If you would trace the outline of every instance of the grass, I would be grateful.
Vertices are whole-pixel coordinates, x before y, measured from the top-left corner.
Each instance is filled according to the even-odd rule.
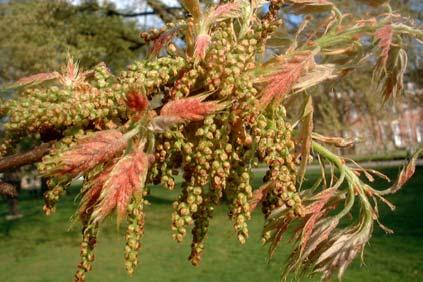
[[[176,198],[177,191],[168,192],[163,189],[152,188],[151,205],[147,209],[146,229],[141,252],[141,262],[133,278],[128,278],[124,270],[123,263],[124,229],[118,230],[113,219],[103,228],[96,253],[97,258],[93,270],[88,276],[89,281],[133,281],[154,282],[171,281],[175,282],[196,281],[206,282],[211,281],[227,282],[250,281],[279,281],[282,263],[286,258],[289,248],[288,244],[281,245],[274,259],[268,264],[266,260],[266,249],[260,245],[259,238],[263,221],[258,212],[250,223],[250,238],[245,246],[240,246],[236,240],[226,213],[226,206],[223,205],[217,209],[210,228],[210,232],[201,266],[197,268],[192,267],[186,259],[189,253],[189,237],[182,245],[172,241],[170,227],[171,202]],[[69,220],[75,209],[73,199],[76,194],[76,189],[59,204],[56,215],[45,217],[41,211],[42,202],[23,195],[20,204],[25,216],[21,219],[9,222],[0,219],[0,281],[14,282],[35,281],[71,281],[75,267],[79,259],[79,244],[80,234],[77,226],[68,232]],[[367,246],[364,258],[366,265],[361,267],[359,260],[355,261],[347,272],[344,281],[423,281],[423,194],[420,189],[423,182],[423,168],[419,168],[415,176],[403,190],[389,199],[399,207],[393,214],[384,207],[382,210],[383,223],[396,231],[395,235],[386,235],[377,228],[369,246]],[[0,215],[6,214],[6,204],[1,204]],[[386,170],[389,175],[394,175],[399,169]],[[314,175],[309,175],[311,181]]]

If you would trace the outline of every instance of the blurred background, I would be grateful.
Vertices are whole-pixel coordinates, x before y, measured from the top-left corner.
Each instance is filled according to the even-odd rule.
[[[136,59],[143,59],[150,47],[141,40],[139,33],[148,29],[161,27],[164,23],[184,17],[184,12],[178,0],[154,0],[78,1],[52,0],[46,1],[0,0],[0,88],[22,77],[35,73],[59,70],[66,61],[68,54],[78,60],[82,69],[88,69],[103,61],[116,74]],[[93,272],[88,275],[89,281],[279,281],[282,264],[290,248],[288,242],[278,250],[279,255],[269,263],[265,260],[267,250],[258,243],[263,219],[258,215],[251,221],[251,237],[245,247],[238,244],[228,222],[225,205],[219,208],[213,222],[202,265],[194,269],[187,260],[189,243],[177,244],[171,240],[171,204],[179,191],[170,192],[154,186],[149,201],[153,204],[147,208],[146,232],[141,253],[141,265],[132,279],[128,278],[124,270],[122,252],[124,231],[117,228],[113,220],[102,231]],[[333,82],[315,88],[315,129],[318,133],[357,139],[357,145],[339,152],[368,166],[378,168],[394,179],[405,159],[417,148],[423,145],[423,47],[410,39],[408,46],[409,64],[405,84],[405,92],[396,102],[383,104],[380,96],[374,95],[369,83],[372,73],[371,65],[363,66],[361,71],[340,82]],[[33,167],[25,167],[17,171],[3,173],[0,178],[16,185],[18,193],[12,197],[4,197],[0,203],[0,281],[70,281],[79,257],[79,225],[72,226],[72,218],[75,208],[74,199],[77,195],[78,182],[59,205],[57,213],[49,217],[43,216],[42,209],[43,180],[37,177]],[[382,208],[383,223],[396,231],[394,235],[387,235],[378,229],[364,256],[364,267],[357,260],[347,273],[344,281],[423,281],[423,197],[420,188],[423,184],[423,163],[420,159],[415,176],[405,188],[391,199],[398,207],[394,213]],[[413,20],[417,26],[423,26],[423,0],[400,0],[390,2],[394,11]],[[284,14],[285,26],[276,32],[275,41],[292,36],[305,19],[298,15]],[[334,0],[342,12],[371,17],[372,10],[351,0]],[[312,167],[306,176],[310,184],[318,174]],[[260,182],[264,174],[258,172],[254,181]],[[0,94],[11,98],[16,93],[8,92]],[[20,148],[23,152],[30,144],[23,143]],[[213,0],[200,1],[207,5]],[[0,119],[0,137],[2,133],[2,122]]]

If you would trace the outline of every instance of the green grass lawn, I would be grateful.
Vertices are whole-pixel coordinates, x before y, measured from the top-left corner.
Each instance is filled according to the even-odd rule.
[[[182,244],[178,244],[171,239],[170,220],[171,204],[178,191],[169,192],[161,188],[152,188],[151,204],[146,211],[146,225],[141,254],[141,262],[133,278],[128,278],[124,270],[123,260],[124,230],[118,230],[113,219],[102,230],[97,248],[94,269],[88,276],[88,281],[140,281],[147,282],[184,281],[219,282],[258,281],[279,281],[282,263],[286,258],[289,248],[288,244],[281,245],[274,259],[268,264],[266,260],[267,249],[261,246],[259,241],[263,220],[260,214],[256,213],[249,225],[250,229],[250,238],[246,245],[242,246],[236,240],[230,222],[227,217],[225,204],[218,208],[213,219],[201,267],[193,268],[187,260],[189,252],[189,238]],[[26,217],[9,223],[3,219],[6,212],[6,205],[2,202],[0,210],[0,281],[10,282],[17,281],[71,281],[75,267],[79,259],[79,243],[80,237],[78,225],[69,231],[69,220],[76,207],[73,201],[77,190],[73,190],[59,205],[55,215],[47,217],[41,213],[42,201],[30,199],[27,195],[22,195],[21,208]],[[346,274],[344,281],[423,281],[423,194],[421,188],[423,184],[423,168],[419,168],[415,176],[400,193],[390,198],[397,205],[397,209],[393,214],[385,208],[381,210],[383,223],[395,230],[395,234],[387,235],[377,228],[372,239],[365,252],[365,265],[362,266],[359,260],[355,261]],[[389,175],[394,175],[399,169],[386,170]],[[309,175],[311,181],[314,175]]]

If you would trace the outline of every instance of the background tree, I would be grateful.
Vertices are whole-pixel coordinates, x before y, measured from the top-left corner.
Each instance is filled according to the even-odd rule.
[[[41,1],[10,1],[6,3],[0,4],[0,47],[0,81],[7,82],[13,81],[32,73],[42,72],[55,70],[65,63],[68,53],[81,63],[82,67],[90,68],[103,60],[112,70],[120,70],[143,53],[143,43],[138,34],[135,20],[125,19],[117,14],[109,13],[96,3],[83,3],[79,5],[73,5],[65,1]],[[89,8],[94,5],[99,8],[94,10]]]

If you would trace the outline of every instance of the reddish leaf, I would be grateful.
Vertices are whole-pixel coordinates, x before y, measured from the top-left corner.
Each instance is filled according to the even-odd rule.
[[[160,116],[173,117],[177,121],[181,122],[186,121],[198,121],[204,119],[208,115],[212,113],[221,109],[222,105],[216,102],[217,101],[204,102],[205,96],[198,96],[194,97],[187,98],[171,101],[164,105],[160,112]]]
[[[59,78],[59,81],[65,86],[69,87],[73,87],[78,86],[84,83],[86,77],[89,73],[90,72],[83,73],[85,72],[80,72],[79,66],[77,62],[73,62],[75,61],[69,55],[67,65],[65,69],[62,73]]]
[[[50,80],[55,79],[60,77],[60,74],[56,72],[53,72],[49,73],[41,73],[33,75],[19,79],[16,83],[19,86],[23,86],[31,84],[37,84]]]
[[[383,57],[379,58],[378,62],[374,71],[373,78],[377,83],[377,91],[383,95],[385,101],[392,97],[395,98],[399,94],[400,94],[404,87],[404,74],[407,66],[408,60],[407,54],[404,49],[397,46],[393,46],[389,51],[389,55],[385,63]]]
[[[154,55],[158,55],[163,48],[169,43],[170,43],[177,33],[179,28],[177,27],[175,27],[161,34],[158,38],[153,41],[153,45],[151,49],[151,54]]]
[[[92,210],[91,210],[97,202],[100,196],[103,187],[105,183],[110,176],[110,174],[116,162],[114,162],[108,166],[100,173],[90,180],[89,179],[88,188],[85,192],[80,202],[79,212],[81,219],[82,219],[91,214]]]
[[[263,78],[263,81],[267,84],[262,92],[262,96],[259,102],[259,106],[264,108],[274,100],[281,101],[291,90],[295,84],[304,73],[308,69],[312,67],[314,63],[311,54],[307,54],[305,55],[297,55],[293,57],[287,58],[283,57],[279,58],[280,64],[275,67],[279,68],[271,74]]]
[[[229,17],[235,17],[240,14],[240,3],[238,2],[233,2],[229,3],[226,3],[218,6],[210,13],[209,18],[211,21],[215,21],[221,19],[225,19]]]
[[[184,121],[181,118],[173,116],[157,116],[152,119],[152,120],[148,127],[148,129],[156,132],[162,132],[167,130],[173,126],[182,122]]]
[[[313,139],[332,145],[336,146],[337,147],[344,148],[352,146],[355,143],[354,140],[347,139],[339,137],[333,137],[325,136],[315,133],[313,133],[312,138],[313,136]]]
[[[388,59],[390,48],[391,50],[393,35],[393,30],[392,25],[388,24],[378,29],[375,33],[375,37],[378,41],[378,45],[381,50],[381,64],[385,67]]]
[[[127,142],[120,131],[111,129],[113,130],[106,130],[97,132],[87,137],[80,139],[76,145],[66,152],[60,157],[59,165],[50,172],[47,172],[48,175],[64,175],[66,174],[76,176],[80,173],[88,171],[95,167],[97,165],[105,162],[120,154],[127,147]]]
[[[415,171],[416,163],[420,155],[423,154],[423,148],[421,148],[414,153],[411,159],[407,165],[403,168],[397,180],[389,189],[382,191],[381,191],[380,195],[392,194],[395,193],[400,190],[407,181],[414,175]]]
[[[148,100],[145,95],[136,90],[130,90],[126,95],[126,103],[129,108],[134,111],[140,112],[145,110],[147,109],[149,104]]]
[[[208,47],[211,41],[211,39],[209,35],[207,34],[199,34],[196,39],[194,53],[194,57],[203,59],[205,58]]]
[[[93,213],[93,218],[94,222],[103,220],[113,209],[117,209],[118,218],[121,219],[126,213],[127,207],[132,197],[136,194],[141,194],[144,186],[145,179],[147,174],[149,161],[148,162],[148,157],[143,151],[138,151],[126,156],[117,162],[104,185],[100,197],[99,202]]]
[[[334,188],[330,188],[323,191],[318,195],[318,200],[307,207],[306,208],[306,213],[311,215],[304,226],[303,230],[300,244],[301,248],[301,253],[307,245],[308,241],[310,237],[313,232],[316,222],[324,215],[325,211],[324,207],[332,197],[337,190]]]

